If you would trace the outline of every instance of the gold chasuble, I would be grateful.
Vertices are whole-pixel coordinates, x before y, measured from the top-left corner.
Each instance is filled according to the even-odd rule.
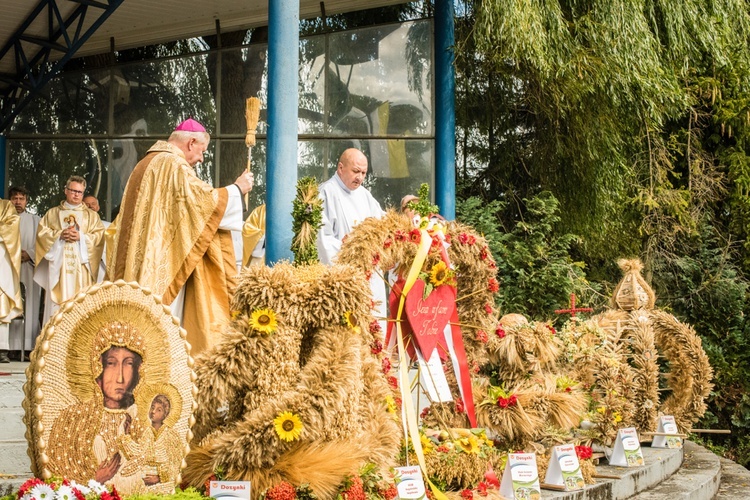
[[[109,280],[136,281],[142,286],[161,296],[164,303],[170,306],[184,285],[185,293],[183,324],[194,356],[214,346],[220,335],[220,330],[211,326],[217,323],[226,323],[229,319],[229,300],[235,286],[236,267],[231,232],[218,229],[228,203],[227,188],[216,189],[199,179],[179,149],[165,141],[158,141],[136,166],[126,185],[119,215],[107,230],[107,267]]]
[[[95,283],[102,255],[104,227],[98,214],[82,204],[73,207],[64,201],[59,206],[51,208],[40,221],[37,232],[36,247],[36,266],[35,279],[45,290],[55,304],[60,304],[91,284]],[[65,242],[60,239],[62,231],[70,226],[75,226],[82,238],[76,242]],[[60,247],[54,246],[59,242]]]
[[[14,206],[10,201],[0,199],[0,269],[2,273],[0,277],[0,323],[8,323],[12,319],[22,313],[22,307],[21,290],[19,285],[21,265],[20,219]],[[5,267],[9,263],[9,267]]]

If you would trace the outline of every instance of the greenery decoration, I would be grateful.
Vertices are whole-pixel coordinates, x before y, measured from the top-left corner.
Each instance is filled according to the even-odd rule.
[[[298,180],[296,197],[293,203],[293,230],[294,236],[291,249],[294,254],[296,263],[300,265],[313,263],[318,261],[316,242],[317,233],[322,224],[322,201],[318,195],[318,181],[312,177],[303,177]]]

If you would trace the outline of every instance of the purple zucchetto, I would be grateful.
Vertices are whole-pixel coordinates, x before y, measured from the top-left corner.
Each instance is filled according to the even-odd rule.
[[[195,120],[190,118],[178,124],[174,131],[199,132],[207,132],[204,126]]]

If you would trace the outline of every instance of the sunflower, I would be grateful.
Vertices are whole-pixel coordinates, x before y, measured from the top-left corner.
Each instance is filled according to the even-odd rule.
[[[250,326],[254,329],[262,333],[267,334],[274,333],[278,326],[275,313],[272,309],[259,309],[254,311],[253,310],[250,320]]]
[[[388,394],[386,398],[387,411],[392,414],[395,414],[398,408],[396,403],[395,400],[392,395]]]
[[[298,439],[304,427],[298,415],[295,414],[288,411],[286,411],[279,414],[273,421],[276,433],[277,433],[280,439],[290,442],[294,440]]]
[[[356,333],[361,333],[361,329],[358,325],[359,321],[355,314],[351,311],[346,311],[343,316],[342,323]]]
[[[477,437],[473,435],[461,438],[456,441],[458,448],[468,454],[478,454],[480,450],[479,449],[479,443]]]
[[[440,261],[431,268],[430,273],[430,282],[434,288],[444,284],[450,279],[450,271],[444,261]]]

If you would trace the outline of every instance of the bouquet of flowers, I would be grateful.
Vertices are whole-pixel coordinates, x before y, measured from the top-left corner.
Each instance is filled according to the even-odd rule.
[[[106,486],[91,479],[86,486],[66,479],[53,478],[46,481],[36,478],[32,478],[23,483],[17,493],[17,500],[122,500],[115,488],[112,485],[111,490]]]

